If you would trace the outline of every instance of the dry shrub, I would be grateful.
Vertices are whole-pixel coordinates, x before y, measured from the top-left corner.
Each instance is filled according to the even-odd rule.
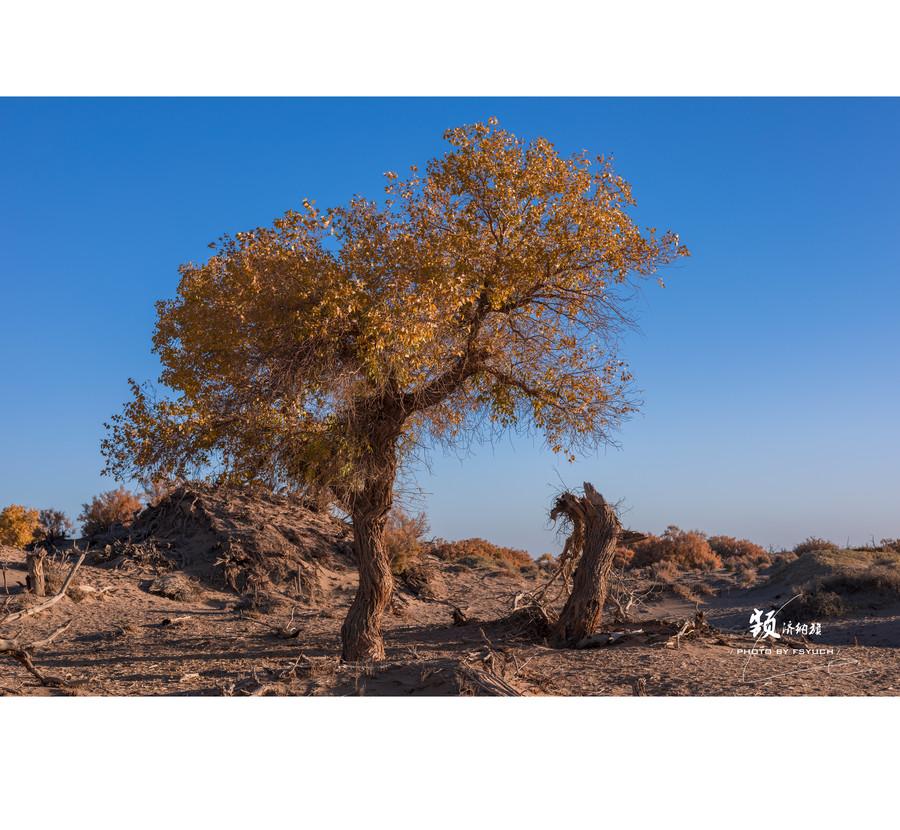
[[[616,548],[614,556],[614,568],[623,569],[629,567],[635,555],[634,549],[625,545],[619,544]]]
[[[705,582],[700,581],[693,584],[693,589],[696,594],[700,596],[714,596],[717,592],[715,588]]]
[[[51,546],[64,542],[74,530],[74,525],[64,512],[56,509],[45,509],[40,511],[39,518],[39,526],[35,534],[35,540],[41,544]]]
[[[771,564],[772,558],[765,549],[749,540],[722,535],[718,535],[708,538],[709,547],[721,558],[725,567],[738,567],[763,566]]]
[[[696,586],[690,586],[681,582],[675,582],[670,584],[670,589],[674,595],[688,602],[697,603],[700,599],[694,590]]]
[[[792,551],[782,550],[772,555],[772,564],[777,567],[782,567],[794,562],[799,558],[797,554]]]
[[[881,549],[885,551],[892,551],[896,553],[900,553],[900,539],[896,538],[891,539],[882,539],[880,543]]]
[[[900,571],[893,560],[875,562],[873,566],[861,572],[848,572],[837,574],[822,581],[821,586],[824,590],[835,592],[843,597],[851,596],[857,594],[865,595],[866,599],[879,599],[894,600],[900,598]]]
[[[684,531],[675,526],[669,526],[662,536],[651,536],[634,544],[634,556],[630,563],[632,567],[642,567],[661,562],[670,562],[680,568],[710,570],[722,567],[722,561],[710,546],[703,534],[697,531]]]
[[[854,611],[865,611],[896,603],[900,598],[900,562],[895,554],[886,552],[876,558],[870,551],[869,556],[853,560],[849,551],[841,551],[835,559],[837,571],[811,580],[800,587],[801,599],[791,604],[790,608],[797,606],[798,613],[812,619],[816,616],[838,616]]]
[[[78,518],[82,523],[84,535],[90,537],[95,536],[108,532],[116,525],[129,526],[136,515],[143,507],[140,500],[123,486],[119,488],[102,493],[92,499],[90,503],[83,505],[83,509]]]
[[[677,582],[682,576],[681,572],[677,565],[671,560],[662,560],[653,564],[650,569],[652,576],[657,580],[666,584],[671,584]]]
[[[40,525],[39,511],[16,504],[12,504],[0,511],[0,543],[21,549],[33,541]]]
[[[55,594],[60,591],[72,566],[70,562],[66,561],[58,561],[49,557],[44,561],[45,588],[48,594]],[[76,599],[79,592],[76,587],[72,586],[69,593],[70,597]]]
[[[819,551],[836,551],[840,549],[838,545],[828,540],[815,537],[809,537],[794,547],[793,552],[799,556],[807,553]]]
[[[745,565],[742,565],[736,569],[735,576],[740,587],[745,588],[753,587],[757,583],[758,575],[756,569]]]
[[[813,620],[829,617],[839,617],[846,613],[847,608],[843,600],[837,593],[818,587],[814,591],[803,594],[789,606],[791,610],[791,616],[800,620]]]
[[[384,536],[385,548],[390,558],[393,572],[400,575],[409,570],[418,563],[425,548],[423,538],[430,528],[425,513],[420,513],[416,516],[410,516],[400,508],[394,508],[388,515]]]
[[[152,480],[146,483],[142,494],[144,501],[147,506],[156,506],[175,491],[183,482],[177,479],[171,479],[162,478]]]
[[[472,567],[499,567],[511,572],[535,569],[535,560],[526,551],[495,545],[481,538],[474,538],[456,541],[436,540],[431,552],[444,561]]]
[[[558,564],[557,559],[550,553],[544,553],[535,560],[535,564],[538,569],[545,572],[551,572],[555,570]]]

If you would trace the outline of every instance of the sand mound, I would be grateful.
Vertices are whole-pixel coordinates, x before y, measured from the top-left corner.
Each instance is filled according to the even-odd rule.
[[[799,617],[838,616],[857,610],[873,609],[900,601],[900,554],[889,550],[824,550],[805,553],[772,573],[769,582],[770,586],[783,586],[800,597],[791,607]]]
[[[242,594],[281,593],[294,598],[313,600],[344,583],[353,567],[351,526],[328,513],[312,509],[296,497],[278,495],[258,489],[217,488],[199,483],[189,483],[179,487],[157,503],[140,513],[131,527],[128,541],[122,544],[122,555],[146,559],[148,550],[158,559],[217,589],[228,588]]]

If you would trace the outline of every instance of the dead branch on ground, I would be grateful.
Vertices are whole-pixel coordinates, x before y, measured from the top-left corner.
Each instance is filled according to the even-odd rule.
[[[65,595],[75,574],[85,559],[86,553],[82,553],[69,572],[59,592],[50,598],[34,606],[20,610],[9,615],[0,621],[0,625],[4,625],[28,617],[33,616],[47,610],[59,602]]]
[[[47,636],[41,639],[23,643],[19,638],[0,638],[0,653],[10,657],[18,662],[35,677],[42,685],[60,687],[68,685],[65,680],[44,674],[34,666],[32,656],[34,652],[48,645],[71,626],[72,620],[70,619]]]

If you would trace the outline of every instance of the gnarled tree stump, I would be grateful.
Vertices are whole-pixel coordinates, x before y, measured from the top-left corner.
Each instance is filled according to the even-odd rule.
[[[36,596],[42,597],[46,595],[46,583],[44,567],[46,556],[46,551],[40,549],[27,554],[26,559],[27,574],[26,581],[27,588]]]
[[[608,584],[621,526],[614,510],[589,482],[584,482],[584,496],[578,496],[567,492],[558,497],[551,512],[553,521],[563,516],[572,524],[572,532],[566,544],[568,555],[577,556],[577,546],[583,549],[574,574],[572,590],[556,624],[555,639],[560,645],[574,645],[597,631],[602,620],[602,614],[608,591]]]

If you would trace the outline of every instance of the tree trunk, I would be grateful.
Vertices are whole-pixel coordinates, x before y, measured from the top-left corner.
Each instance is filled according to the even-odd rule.
[[[39,549],[26,555],[26,561],[27,572],[26,583],[27,586],[35,596],[43,597],[46,593],[46,586],[44,564],[46,557],[46,553],[43,549]]]
[[[390,508],[390,486],[386,502],[383,497],[352,513],[355,551],[359,573],[359,588],[341,629],[342,645],[342,660],[349,662],[368,660],[384,660],[385,652],[381,629],[382,616],[391,599],[394,585],[389,556],[385,550],[383,537],[387,512]]]
[[[559,497],[551,514],[552,519],[564,514],[573,523],[573,535],[580,533],[583,540],[583,550],[574,575],[573,586],[556,626],[556,640],[562,644],[574,645],[599,629],[607,595],[609,574],[612,568],[619,534],[621,527],[614,510],[592,486],[585,482],[583,497],[578,497],[568,492]]]

